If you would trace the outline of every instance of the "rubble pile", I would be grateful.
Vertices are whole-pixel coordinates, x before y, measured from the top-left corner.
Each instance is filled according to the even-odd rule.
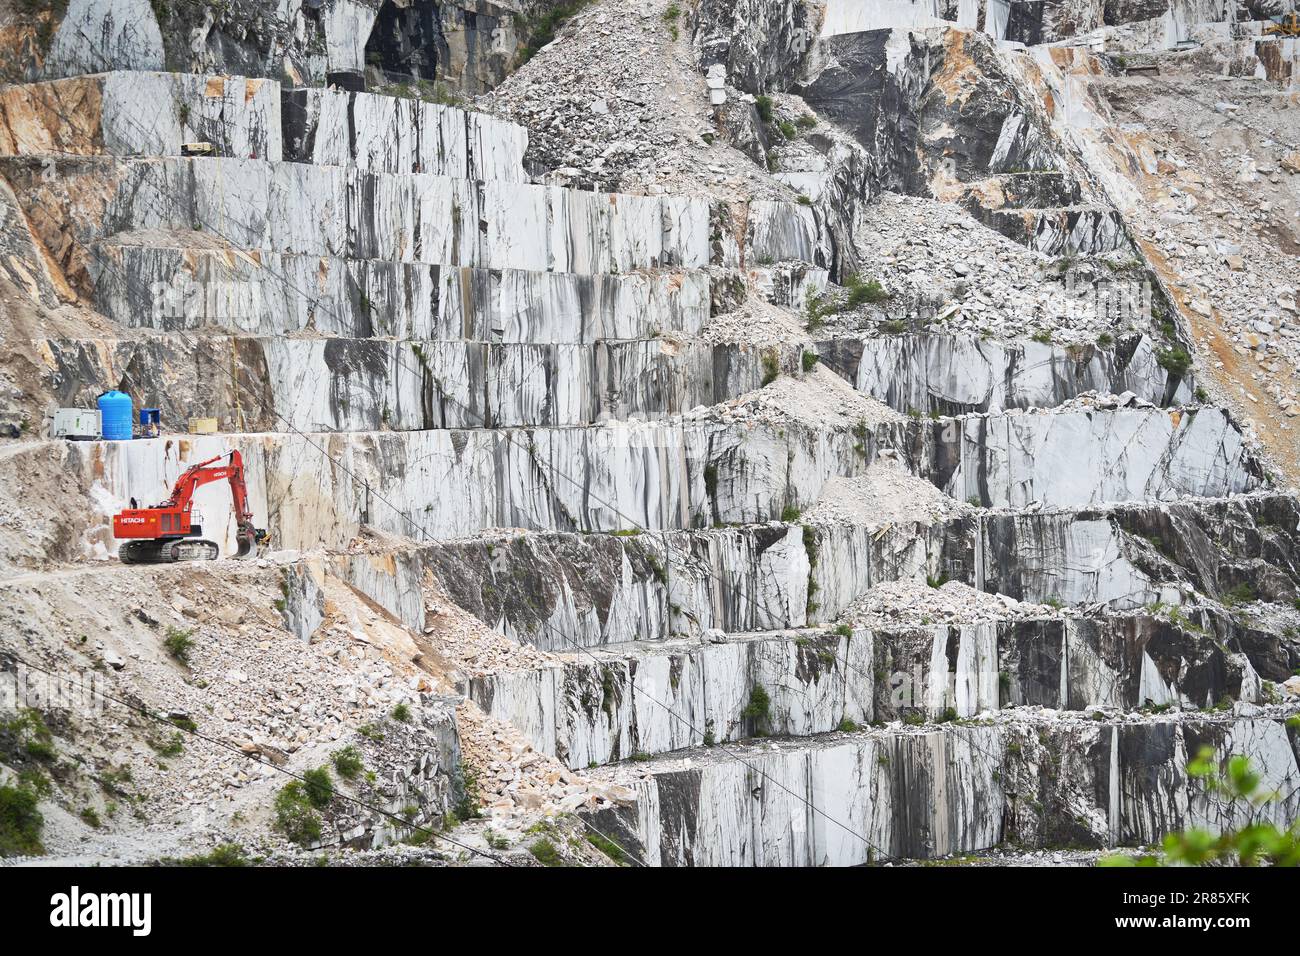
[[[889,295],[888,302],[859,316],[841,314],[827,318],[831,331],[843,327],[878,331],[887,320],[911,321],[923,328],[947,334],[971,333],[994,339],[1036,338],[1066,345],[1093,345],[1103,335],[1113,339],[1131,332],[1149,332],[1157,326],[1149,315],[1150,291],[1143,292],[1144,273],[1137,263],[1117,253],[1090,258],[1038,254],[980,224],[959,206],[930,199],[886,193],[864,210],[855,238],[864,265],[862,277],[878,280]]]
[[[705,78],[695,71],[689,39],[689,8],[666,0],[639,0],[633,3],[596,3],[576,15],[562,31],[561,41],[549,44],[491,94],[479,99],[478,106],[530,128],[530,158],[559,184],[651,194],[695,192],[726,198],[794,198],[742,153],[717,141]]]
[[[709,408],[693,410],[689,417],[721,421],[729,425],[746,423],[776,425],[791,422],[840,430],[900,421],[903,417],[888,407],[853,388],[832,372],[815,365],[807,374],[781,376],[762,388]]]
[[[804,523],[817,526],[840,524],[862,525],[872,529],[899,522],[917,522],[925,525],[958,517],[974,510],[968,503],[956,501],[941,491],[932,483],[911,475],[899,462],[883,459],[868,468],[864,475],[853,478],[836,478],[827,483],[817,503],[802,515]]]
[[[1226,384],[1225,398],[1241,409],[1244,419],[1274,420],[1281,431],[1294,431],[1296,369],[1300,359],[1300,315],[1297,311],[1298,284],[1293,274],[1295,241],[1288,238],[1300,210],[1300,121],[1283,96],[1250,80],[1216,76],[1212,82],[1176,74],[1156,81],[1117,77],[1103,85],[1108,104],[1136,137],[1148,177],[1144,181],[1144,214],[1133,218],[1142,239],[1164,257],[1169,276],[1176,282],[1186,311],[1213,324],[1220,334],[1198,333],[1198,343],[1210,353],[1225,348],[1247,361],[1238,380]],[[1215,368],[1223,368],[1224,357],[1215,355]]]
[[[950,581],[934,586],[924,581],[909,579],[880,584],[867,592],[843,613],[842,618],[853,626],[881,630],[937,624],[968,624],[1010,620],[1026,620],[1057,616],[1065,613],[1064,609],[1016,600],[1005,595],[982,592],[956,581]]]
[[[272,565],[220,561],[201,570],[87,567],[32,591],[8,584],[4,628],[53,628],[68,636],[55,655],[32,663],[66,674],[100,673],[111,697],[138,702],[166,719],[156,723],[110,702],[83,728],[72,727],[61,743],[81,754],[100,780],[85,798],[106,819],[128,799],[142,819],[163,828],[180,826],[179,835],[200,841],[227,830],[236,815],[256,834],[266,825],[274,792],[288,781],[276,768],[327,764],[331,753],[347,745],[362,746],[372,770],[391,772],[416,756],[411,748],[373,746],[362,730],[390,725],[398,705],[406,706],[417,736],[426,716],[435,721],[449,712],[433,695],[432,681],[405,659],[411,639],[341,586],[331,587],[326,617],[310,644],[288,633],[280,610],[282,570]],[[71,818],[65,831],[48,833],[51,852],[71,849],[86,838],[87,826]],[[190,737],[189,726],[218,743]]]

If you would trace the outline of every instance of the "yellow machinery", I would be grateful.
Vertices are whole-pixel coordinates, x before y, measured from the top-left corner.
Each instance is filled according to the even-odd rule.
[[[1264,35],[1275,35],[1289,37],[1300,37],[1300,13],[1294,12],[1288,12],[1279,17],[1273,18],[1274,22],[1264,29]]]

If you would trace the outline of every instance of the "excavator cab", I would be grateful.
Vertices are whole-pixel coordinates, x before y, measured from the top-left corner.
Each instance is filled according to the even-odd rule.
[[[113,519],[113,538],[123,541],[118,550],[119,559],[124,563],[167,563],[185,560],[211,560],[219,557],[220,549],[216,543],[202,538],[202,518],[193,501],[195,490],[204,484],[225,479],[230,484],[237,525],[237,557],[245,557],[268,538],[267,531],[255,527],[247,492],[242,457],[236,449],[190,467],[178,478],[168,500],[146,508],[132,507],[119,512]],[[224,459],[229,459],[226,465],[216,465]]]

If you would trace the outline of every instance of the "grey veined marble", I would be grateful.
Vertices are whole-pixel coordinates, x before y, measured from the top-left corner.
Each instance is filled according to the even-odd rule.
[[[1300,810],[1299,746],[1280,719],[1225,719],[1149,720],[1130,723],[1032,721],[839,735],[801,743],[690,752],[690,759],[672,758],[640,765],[641,778],[627,781],[635,793],[634,805],[594,813],[593,823],[648,865],[839,866],[979,851],[1010,841],[1027,847],[1146,845],[1167,832],[1191,826],[1241,826],[1254,813],[1285,827]],[[1186,762],[1204,746],[1221,756],[1244,753],[1262,775],[1264,788],[1285,796],[1259,809],[1236,804],[1187,774]]]
[[[944,421],[904,421],[874,427],[863,444],[854,433],[803,425],[758,425],[742,430],[710,417],[606,422],[598,427],[338,433],[318,439],[330,454],[347,463],[349,472],[302,473],[303,456],[320,456],[308,437],[295,433],[210,439],[244,448],[251,478],[276,494],[280,540],[290,547],[339,546],[362,521],[402,535],[418,527],[418,538],[452,537],[494,527],[591,530],[674,529],[774,520],[788,509],[813,506],[828,478],[858,476],[884,449],[958,500],[974,497],[992,505],[1078,507],[1114,502],[1175,500],[1181,495],[1221,496],[1257,488],[1262,474],[1224,411],[1122,410],[974,416]],[[187,443],[183,452],[164,440],[104,445],[101,482],[119,499],[142,493],[134,476],[150,475],[145,487],[165,483],[204,442]],[[464,381],[439,393],[464,405]],[[382,495],[391,507],[374,504],[371,495]]]

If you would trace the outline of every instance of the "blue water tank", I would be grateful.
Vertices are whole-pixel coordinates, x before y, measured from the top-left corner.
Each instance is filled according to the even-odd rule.
[[[129,395],[115,390],[111,390],[100,395],[97,403],[101,412],[102,424],[102,437],[106,440],[130,440],[133,436],[133,403]]]

